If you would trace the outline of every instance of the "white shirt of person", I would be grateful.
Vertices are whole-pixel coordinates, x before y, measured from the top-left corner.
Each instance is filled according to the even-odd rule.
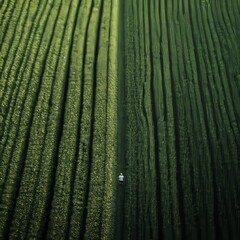
[[[118,179],[119,177],[119,181],[123,181],[124,177],[123,175],[119,175]]]

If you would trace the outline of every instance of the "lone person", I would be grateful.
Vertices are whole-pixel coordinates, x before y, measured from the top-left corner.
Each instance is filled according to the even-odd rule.
[[[118,175],[119,183],[121,186],[123,183],[124,177],[122,173],[120,173],[119,177]]]

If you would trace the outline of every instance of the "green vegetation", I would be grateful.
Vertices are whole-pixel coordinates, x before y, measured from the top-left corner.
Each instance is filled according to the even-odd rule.
[[[0,164],[1,196],[0,236],[22,239],[41,238],[61,239],[65,237],[75,239],[85,237],[92,239],[99,239],[100,234],[104,239],[111,239],[113,233],[116,173],[116,146],[117,100],[116,96],[117,70],[117,34],[118,10],[117,3],[110,1],[62,1],[18,1],[18,7],[14,7],[15,3],[11,3],[8,7],[6,0],[1,7],[1,15],[4,20],[2,25],[1,66],[1,160]],[[4,30],[11,21],[11,28]]]
[[[240,179],[239,175],[240,145],[240,2],[236,0],[84,0],[1,0],[0,5],[0,239],[148,239],[237,239],[240,234]],[[117,178],[121,171],[125,177],[124,186],[118,186]]]
[[[239,129],[239,88],[234,80],[234,76],[238,76],[239,70],[239,31],[237,25],[239,18],[235,11],[239,8],[237,1],[193,1],[189,0],[177,1],[161,1],[133,0],[125,2],[124,20],[125,60],[126,96],[127,100],[126,113],[129,122],[126,127],[127,143],[127,155],[126,174],[128,178],[127,193],[124,211],[126,218],[129,239],[237,239],[239,232],[239,176],[238,178],[240,141]]]

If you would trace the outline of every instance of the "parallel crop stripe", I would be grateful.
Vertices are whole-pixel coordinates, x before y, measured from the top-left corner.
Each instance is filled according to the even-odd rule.
[[[11,136],[9,139],[13,142],[14,150],[7,154],[3,154],[4,159],[6,158],[8,168],[7,173],[8,171],[7,177],[4,181],[4,186],[2,196],[1,195],[2,200],[1,205],[7,207],[5,211],[2,212],[1,217],[1,234],[3,233],[5,226],[6,228],[7,221],[10,221],[15,201],[18,191],[18,186],[20,182],[22,170],[24,169],[24,161],[26,152],[28,136],[29,136],[29,125],[31,125],[33,115],[32,114],[38,93],[38,89],[40,85],[40,79],[42,74],[43,68],[43,63],[47,56],[47,51],[50,46],[52,34],[48,35],[48,31],[53,33],[53,28],[55,24],[56,16],[56,10],[49,15],[46,16],[43,22],[44,26],[47,21],[48,23],[46,29],[43,36],[44,40],[40,44],[40,48],[37,44],[38,58],[38,64],[32,66],[26,73],[29,77],[30,74],[31,81],[28,87],[28,94],[25,94],[24,100],[25,104],[21,104],[19,108],[22,108],[20,122],[17,133],[17,136],[11,139]],[[8,146],[6,150],[10,150]],[[20,116],[16,116],[17,119]],[[9,211],[8,209],[12,209]]]
[[[119,16],[120,2],[111,0],[111,4],[109,5],[110,11],[109,47],[108,69],[107,96],[108,96],[107,101],[106,118],[107,122],[106,143],[106,163],[105,167],[106,171],[105,176],[105,190],[103,202],[104,206],[102,214],[102,222],[101,239],[110,239],[114,238],[113,231],[114,233],[114,228],[113,221],[115,217],[114,203],[116,202],[116,187],[113,185],[117,182],[115,180],[117,149],[117,102],[117,83],[118,63],[117,65],[118,57],[118,36]]]
[[[61,133],[62,125],[62,118],[65,101],[65,93],[67,86],[68,81],[67,80],[66,72],[68,64],[67,65],[69,50],[69,43],[72,39],[71,38],[71,33],[72,29],[71,24],[68,24],[71,19],[70,17],[63,18],[65,21],[63,25],[61,21],[57,27],[59,32],[63,27],[63,33],[62,38],[59,39],[60,42],[61,52],[58,54],[65,57],[58,58],[57,63],[57,68],[56,68],[53,76],[55,79],[53,83],[54,84],[51,90],[52,92],[49,105],[51,106],[49,116],[44,147],[42,154],[42,162],[40,168],[37,185],[35,191],[34,206],[30,217],[30,221],[28,229],[28,237],[38,237],[40,232],[42,237],[44,237],[47,225],[47,222],[51,206],[51,196],[53,191],[54,181],[55,181],[54,177],[58,160],[57,157],[57,151]],[[66,11],[66,6],[62,7],[62,11]],[[66,17],[70,14],[69,8]]]
[[[1,24],[1,28],[0,37],[2,40],[0,46],[1,55],[0,62],[0,75],[2,79],[3,74],[3,70],[5,65],[8,64],[6,60],[7,60],[10,49],[11,50],[14,37],[18,38],[16,39],[21,39],[20,34],[16,35],[16,30],[20,33],[22,32],[23,26],[19,27],[18,23],[19,23],[20,20],[26,19],[27,13],[23,14],[24,6],[26,9],[27,4],[24,4],[24,2],[19,2],[18,8],[15,7],[13,13],[15,10],[14,18],[13,16],[12,22],[13,26],[11,28],[7,27],[7,31],[5,34],[4,27],[4,20],[2,20]],[[1,85],[0,98],[4,92],[2,87],[5,87],[6,81],[2,82],[1,80]],[[0,10],[0,14],[1,20],[3,17],[3,13],[1,8]],[[18,30],[16,29],[21,28]],[[19,41],[15,42],[18,43],[18,42]]]
[[[23,236],[26,236],[28,228],[30,217],[33,211],[36,189],[39,184],[39,175],[42,162],[46,160],[42,156],[42,152],[46,143],[47,127],[49,120],[50,103],[53,85],[58,61],[57,61],[59,54],[61,45],[62,35],[64,34],[63,27],[66,23],[62,25],[61,21],[57,21],[54,31],[54,35],[45,64],[45,67],[37,100],[34,112],[33,122],[32,122],[29,139],[29,143],[26,155],[25,164],[18,197],[16,205],[16,209],[13,216],[12,231],[16,231]],[[62,18],[66,21],[68,19],[68,9],[64,7],[60,10],[59,19]]]
[[[98,121],[97,118],[98,114],[102,112],[106,103],[105,102],[104,97],[106,93],[106,88],[104,76],[98,75],[100,73],[98,67],[98,57],[102,57],[99,52],[101,49],[99,44],[101,36],[101,26],[103,19],[103,8],[107,7],[106,11],[108,12],[108,1],[105,6],[103,1],[97,1],[93,3],[91,15],[89,21],[89,25],[86,46],[86,55],[84,73],[84,87],[83,104],[82,125],[83,127],[82,132],[83,136],[86,136],[85,141],[88,140],[88,152],[86,156],[88,161],[87,187],[86,201],[83,222],[83,231],[80,236],[88,239],[97,239],[100,234],[101,228],[100,220],[102,211],[101,206],[102,206],[102,202],[104,182],[104,175],[105,149],[104,150],[105,141],[104,143],[105,135],[100,137],[100,130],[97,124],[101,124],[103,129],[105,129],[103,118],[101,116]],[[101,107],[98,105],[97,100],[104,101]],[[97,138],[99,140],[97,150],[95,146]],[[103,66],[102,71],[105,72],[107,66]],[[107,58],[107,53],[105,53],[105,57]],[[102,95],[102,98],[98,98]],[[98,186],[96,190],[96,185]]]
[[[15,8],[17,11],[14,16],[20,17],[16,21],[16,26],[12,28],[8,28],[7,33],[3,36],[7,36],[6,37],[5,41],[0,45],[1,49],[0,68],[0,79],[1,77],[0,86],[0,105],[1,109],[0,114],[0,124],[4,127],[4,122],[7,114],[9,110],[8,111],[9,99],[12,97],[8,94],[13,91],[15,83],[13,78],[10,80],[9,75],[10,70],[14,65],[15,69],[18,65],[14,60],[18,60],[22,58],[22,54],[20,54],[20,58],[18,55],[15,56],[16,51],[22,40],[23,31],[25,22],[27,18],[29,12],[27,10],[28,2],[26,0],[26,4],[22,4],[21,9]],[[0,127],[0,138],[3,134],[3,127]],[[26,10],[23,13],[22,10]],[[20,25],[18,21],[20,21]],[[2,29],[0,32],[2,33]],[[19,13],[19,15],[16,14]],[[13,34],[13,36],[10,35]]]
[[[78,131],[80,112],[80,106],[82,78],[81,74],[82,62],[81,57],[78,65],[74,58],[77,54],[75,53],[76,45],[76,41],[75,36],[78,36],[79,32],[76,32],[77,20],[78,20],[82,2],[80,1],[72,1],[70,9],[69,21],[68,25],[71,28],[67,31],[70,36],[68,44],[70,46],[66,57],[67,61],[65,76],[66,78],[65,94],[66,94],[63,104],[65,105],[64,110],[62,131],[57,156],[56,176],[55,179],[53,200],[51,204],[52,207],[49,220],[47,236],[49,238],[59,238],[62,236],[67,236],[68,229],[69,215],[71,200],[71,183],[74,178],[74,173],[73,169],[76,168],[76,156],[79,142]],[[60,211],[62,212],[61,216],[57,213]],[[80,49],[83,47],[81,42]]]
[[[21,16],[21,10],[19,13],[19,8],[16,8],[16,0],[10,0],[4,2],[2,6],[1,4],[0,11],[1,24],[0,41],[0,50],[2,50],[3,42],[4,42],[3,40],[6,36],[6,32],[8,28],[10,20],[14,21],[11,23],[16,23],[18,22],[14,20],[17,19]],[[17,6],[23,6],[22,4],[20,5]],[[21,2],[23,3],[24,1]],[[20,14],[17,14],[18,13]]]
[[[109,58],[109,49],[110,39],[109,41],[111,14],[111,0],[100,3],[99,8],[99,22],[96,39],[97,38],[95,53],[94,69],[95,87],[93,102],[94,109],[93,112],[93,128],[91,144],[91,171],[89,187],[88,202],[87,208],[88,208],[86,221],[85,238],[96,239],[102,234],[106,227],[101,223],[105,220],[102,215],[105,207],[103,199],[107,192],[112,192],[112,189],[105,189],[106,174],[108,170],[106,167],[107,154],[106,156],[107,130],[107,123],[108,119],[107,112],[107,105],[109,96],[108,93],[109,74],[108,70]],[[109,237],[105,236],[103,238],[107,239]]]
[[[0,75],[2,79],[3,91],[1,91],[0,100],[4,99],[4,95],[7,98],[11,97],[11,92],[14,85],[14,79],[9,79],[9,74],[10,76],[11,69],[18,69],[19,63],[21,58],[24,53],[24,48],[26,47],[26,43],[32,31],[26,31],[29,27],[33,25],[32,21],[32,17],[36,14],[39,4],[35,4],[33,9],[29,12],[30,6],[30,2],[26,1],[21,5],[20,11],[16,6],[15,11],[18,10],[13,16],[18,19],[11,19],[16,25],[12,27],[7,29],[3,43],[1,46],[2,48],[1,53],[2,51],[2,56],[0,64],[1,68]],[[18,73],[15,71],[11,71],[15,74]],[[19,45],[22,47],[18,50]],[[2,105],[5,107],[6,103]],[[15,53],[18,51],[20,54]]]
[[[34,44],[37,46],[36,41],[40,41],[40,37],[44,30],[39,28],[42,20],[46,18],[42,17],[47,15],[45,13],[47,10],[46,6],[48,1],[44,1],[43,8],[39,9],[38,13],[36,17],[36,23],[32,30],[31,34],[26,38],[25,36],[25,41],[20,41],[18,48],[17,46],[18,51],[12,55],[17,56],[18,62],[16,62],[14,67],[6,78],[8,80],[10,77],[10,81],[7,81],[9,85],[13,84],[14,87],[9,89],[9,96],[4,100],[5,93],[2,97],[4,98],[2,100],[5,105],[4,110],[5,108],[5,113],[3,113],[2,120],[3,127],[1,132],[0,137],[3,137],[1,144],[0,151],[1,153],[7,144],[9,132],[12,126],[12,121],[14,117],[16,111],[21,110],[17,106],[19,105],[19,101],[25,96],[25,92],[29,83],[25,80],[26,76],[25,73],[27,68],[31,68],[32,62],[37,56],[37,52],[38,48],[33,48]],[[24,52],[24,55],[21,54]]]
[[[68,219],[68,233],[70,238],[79,238],[83,233],[83,223],[84,211],[86,203],[87,185],[87,179],[89,159],[88,154],[88,142],[89,142],[87,133],[89,129],[83,125],[84,122],[82,118],[83,114],[83,101],[84,83],[85,79],[84,76],[86,45],[87,47],[87,37],[91,12],[92,12],[92,2],[88,1],[83,1],[81,4],[78,16],[76,28],[73,42],[74,40],[72,59],[73,63],[76,59],[79,64],[71,67],[74,72],[79,80],[80,91],[78,96],[75,96],[80,99],[78,126],[78,137],[79,137],[77,149],[75,157],[75,173],[73,172],[74,175],[72,179],[71,194],[71,199],[69,208]],[[83,6],[87,6],[84,8]]]

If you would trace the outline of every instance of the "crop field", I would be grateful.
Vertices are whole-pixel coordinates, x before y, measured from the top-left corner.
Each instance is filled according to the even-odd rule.
[[[240,68],[239,1],[136,1],[125,1],[125,9],[123,13],[124,24],[123,37],[124,41],[125,63],[120,70],[124,72],[125,83],[126,115],[128,122],[126,129],[126,171],[127,181],[124,213],[126,217],[125,226],[127,230],[126,236],[130,239],[236,239],[240,232],[240,214],[239,210],[240,192],[239,174],[240,152],[240,105],[239,78]]]
[[[236,240],[240,234],[240,0],[0,0],[0,239],[106,239],[152,240],[165,239]],[[125,176],[123,185],[118,185],[118,176],[121,171]]]

